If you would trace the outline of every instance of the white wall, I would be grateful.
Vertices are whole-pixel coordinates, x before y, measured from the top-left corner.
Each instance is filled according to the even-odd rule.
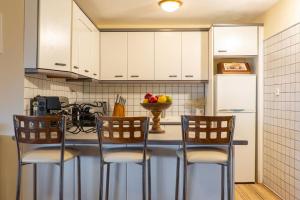
[[[15,199],[16,181],[16,172],[17,166],[16,147],[15,143],[11,138],[11,134],[13,136],[12,115],[16,113],[23,113],[23,96],[24,86],[23,63],[23,38],[24,4],[24,0],[0,0],[0,13],[2,14],[3,28],[4,53],[0,54],[0,178],[0,199],[7,200]]]
[[[2,13],[3,29],[3,39],[4,43],[3,48],[3,54],[0,54],[0,121],[0,135],[13,135],[12,115],[16,113],[22,113],[23,111],[24,82],[23,65],[23,29],[24,7],[24,2],[21,0],[0,0],[0,13]]]
[[[258,22],[263,22],[264,24],[264,31],[265,39],[266,39],[286,29],[295,24],[300,22],[300,0],[281,0],[276,4],[267,12],[256,20]]]

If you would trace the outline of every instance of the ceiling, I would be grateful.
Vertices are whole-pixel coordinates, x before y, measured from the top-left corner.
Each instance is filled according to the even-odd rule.
[[[168,13],[161,10],[158,5],[158,0],[75,0],[83,10],[94,22],[100,28],[110,27],[151,26],[161,26],[168,25],[166,26],[203,25],[207,25],[215,23],[244,23],[251,22],[270,8],[280,0],[183,0],[183,6],[177,11],[173,13]]]

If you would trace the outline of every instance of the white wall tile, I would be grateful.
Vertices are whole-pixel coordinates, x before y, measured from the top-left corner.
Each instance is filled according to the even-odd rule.
[[[284,199],[291,200],[299,199],[299,194],[300,177],[299,173],[300,167],[300,92],[300,47],[299,43],[300,33],[300,25],[291,28],[265,41],[265,79],[264,96],[265,100],[264,119],[264,183],[278,194]],[[277,87],[281,90],[280,96],[275,96],[274,92]]]
[[[110,109],[110,114],[112,113],[114,101],[118,93],[128,100],[126,110],[127,115],[139,116],[148,113],[140,105],[146,92],[153,92],[155,95],[166,94],[173,98],[173,104],[167,115],[177,115],[195,113],[195,107],[188,106],[192,100],[198,99],[204,97],[204,84],[200,83],[167,83],[169,84],[161,83],[147,83],[139,84],[141,83],[107,84],[101,84],[87,82],[79,83],[66,82],[62,79],[47,79],[46,76],[25,76],[24,81],[25,87],[24,100],[28,100],[36,95],[47,96],[64,96],[69,97],[70,103],[79,102],[108,101]],[[24,107],[24,112],[27,113],[30,107],[28,102],[28,106]]]

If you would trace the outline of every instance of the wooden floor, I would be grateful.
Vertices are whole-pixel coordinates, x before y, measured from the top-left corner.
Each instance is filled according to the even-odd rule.
[[[281,200],[279,197],[274,194],[274,193],[264,186],[260,184],[236,184],[235,189],[235,200]]]

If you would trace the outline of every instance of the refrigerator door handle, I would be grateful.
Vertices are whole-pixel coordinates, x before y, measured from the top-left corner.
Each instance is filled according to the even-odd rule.
[[[219,112],[241,112],[245,111],[245,109],[220,109]]]

